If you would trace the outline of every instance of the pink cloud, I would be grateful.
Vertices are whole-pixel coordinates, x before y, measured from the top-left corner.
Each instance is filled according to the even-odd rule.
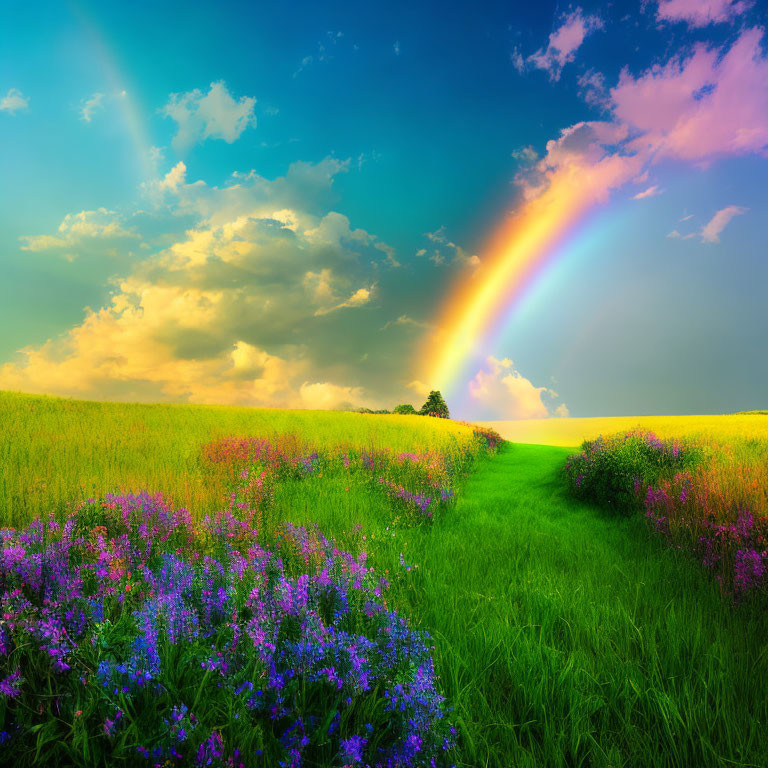
[[[632,199],[638,200],[647,198],[661,194],[663,190],[659,189],[658,185],[654,185],[634,195]]]
[[[599,17],[594,15],[584,16],[581,8],[577,7],[574,11],[564,17],[560,27],[550,34],[546,49],[541,49],[528,57],[527,61],[536,67],[548,71],[551,80],[558,80],[564,65],[575,60],[575,53],[582,44],[587,35],[603,26],[603,22]]]
[[[750,8],[752,3],[741,0],[735,1],[731,0],[659,0],[657,19],[675,22],[686,21],[691,27],[703,27],[713,23],[720,23],[730,21]]]
[[[500,360],[490,355],[487,359],[487,368],[479,370],[469,384],[469,391],[473,404],[473,410],[485,417],[491,416],[509,419],[547,418],[553,415],[568,416],[567,407],[562,403],[551,411],[544,399],[557,399],[557,394],[547,387],[538,387],[516,370],[512,361],[507,358]]]
[[[761,49],[762,28],[746,29],[727,52],[698,43],[688,58],[676,57],[663,65],[657,65],[635,79],[626,69],[621,73],[617,86],[610,91],[615,119],[628,127],[637,136],[628,146],[629,150],[647,153],[656,159],[671,157],[696,162],[704,162],[721,155],[765,154],[768,143],[768,61]]]
[[[701,232],[701,237],[705,242],[716,243],[720,242],[719,236],[731,219],[738,215],[746,213],[747,209],[739,206],[731,205],[716,212],[712,218],[703,228]]]

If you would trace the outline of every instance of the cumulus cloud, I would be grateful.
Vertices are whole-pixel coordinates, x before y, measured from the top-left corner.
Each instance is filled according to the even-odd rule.
[[[224,189],[186,181],[186,168],[176,165],[162,181],[164,194],[197,212],[197,223],[166,247],[134,264],[116,284],[110,302],[96,311],[88,310],[82,323],[45,344],[20,350],[17,359],[0,367],[0,388],[88,397],[201,402],[292,407],[340,407],[378,400],[357,381],[356,364],[360,354],[348,325],[343,345],[338,342],[340,328],[335,316],[358,311],[370,302],[380,274],[391,267],[375,236],[350,226],[349,219],[335,212],[315,213],[299,205],[300,194],[291,190],[305,178],[333,180],[328,166],[298,169],[272,181],[251,173]],[[66,248],[69,242],[125,236],[120,218],[106,208],[67,216],[55,235],[26,239],[26,249]],[[370,319],[368,335],[379,328],[382,320]],[[365,331],[366,323],[358,321],[355,327]]]
[[[563,130],[558,138],[548,141],[543,158],[531,168],[520,173],[517,178],[527,200],[541,198],[549,189],[552,206],[571,195],[577,207],[608,199],[608,194],[629,182],[640,183],[648,177],[648,169],[663,159],[676,159],[703,166],[720,157],[754,154],[765,155],[768,148],[768,59],[761,49],[762,29],[745,29],[731,45],[718,47],[696,44],[689,53],[676,56],[635,76],[626,69],[621,72],[617,86],[609,90],[611,119],[578,123]]]
[[[139,234],[124,227],[123,218],[114,211],[102,207],[92,211],[85,210],[74,214],[67,214],[61,222],[55,235],[21,236],[22,250],[39,252],[44,251],[54,252],[70,260],[74,259],[82,252],[96,249],[103,252],[110,252],[110,243],[127,238],[138,238]]]
[[[220,139],[228,143],[235,142],[248,127],[257,125],[254,113],[256,98],[244,96],[235,101],[223,81],[211,83],[208,93],[204,94],[198,89],[189,92],[171,94],[168,102],[161,110],[161,114],[174,120],[177,125],[177,132],[171,143],[175,150],[182,151],[209,138]]]
[[[22,111],[28,109],[29,99],[22,94],[18,89],[11,88],[4,97],[0,98],[0,112],[6,112],[12,116],[18,111]]]
[[[627,146],[628,151],[645,153],[657,160],[669,157],[701,163],[723,155],[765,154],[768,143],[768,61],[761,48],[762,29],[746,29],[728,50],[696,43],[690,56],[676,56],[664,64],[656,65],[636,78],[627,69],[622,71],[617,86],[610,91],[614,117],[618,121],[630,127],[636,136]]]
[[[715,23],[730,22],[750,8],[753,3],[743,0],[659,0],[657,14],[657,18],[662,21],[679,22],[685,22],[692,27],[702,27]]]
[[[711,220],[704,226],[701,232],[701,236],[703,241],[711,243],[720,243],[719,236],[728,224],[735,216],[744,214],[749,209],[734,205],[730,205],[715,213]]]
[[[528,57],[526,61],[534,67],[547,71],[551,80],[559,80],[563,68],[566,64],[574,61],[576,52],[589,34],[603,27],[603,21],[596,15],[589,15],[585,16],[581,8],[577,7],[574,11],[562,17],[560,26],[550,34],[547,47],[540,49]]]
[[[531,381],[520,374],[515,368],[512,360],[505,358],[500,360],[490,355],[487,359],[487,368],[478,371],[469,384],[469,392],[472,402],[473,417],[479,419],[495,418],[514,419],[547,418],[554,414],[560,416],[568,414],[564,403],[550,410],[545,400],[557,398],[557,394],[547,387],[536,387]]]

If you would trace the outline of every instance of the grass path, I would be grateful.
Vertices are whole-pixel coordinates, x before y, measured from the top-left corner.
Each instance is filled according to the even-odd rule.
[[[436,645],[436,661],[447,695],[455,705],[462,743],[462,764],[474,766],[768,766],[768,655],[766,619],[753,611],[730,608],[687,556],[664,548],[647,533],[642,520],[617,520],[567,498],[558,477],[567,449],[527,445],[507,445],[496,458],[485,461],[469,479],[455,508],[427,533],[408,542],[409,558],[420,565],[397,597],[432,635]]]

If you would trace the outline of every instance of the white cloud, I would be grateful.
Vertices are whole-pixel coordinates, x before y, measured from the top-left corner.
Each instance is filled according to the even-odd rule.
[[[566,64],[574,61],[576,52],[588,35],[603,26],[602,20],[596,15],[585,16],[581,8],[577,7],[574,11],[564,16],[561,24],[555,31],[550,34],[546,49],[540,49],[527,58],[526,62],[540,69],[547,71],[551,80],[559,80],[563,68]]]
[[[103,109],[104,103],[104,94],[98,92],[93,94],[87,99],[83,100],[83,105],[80,112],[81,118],[86,122],[90,122],[95,112]]]
[[[171,142],[175,150],[182,151],[209,138],[220,139],[233,144],[249,126],[256,126],[256,118],[254,114],[255,98],[242,96],[237,102],[232,96],[223,81],[211,83],[208,94],[204,94],[198,89],[180,94],[171,94],[168,103],[161,109],[161,114],[174,120],[177,124],[177,133]]]
[[[18,89],[10,88],[6,96],[0,98],[0,112],[4,111],[13,116],[18,111],[22,111],[28,109],[29,99],[22,94]]]
[[[700,230],[683,234],[675,228],[667,235],[667,238],[676,239],[689,239],[697,237],[701,238],[702,242],[711,243],[720,243],[719,236],[732,219],[736,216],[746,213],[748,209],[740,206],[730,205],[716,212],[709,222],[703,226]],[[680,222],[688,221],[693,217],[693,213],[680,219]]]
[[[712,218],[703,228],[701,232],[701,236],[703,241],[711,243],[720,243],[719,236],[728,224],[735,216],[744,214],[749,209],[739,206],[731,205],[716,212]]]
[[[516,370],[512,361],[507,358],[500,360],[490,355],[487,360],[487,368],[477,372],[469,384],[469,392],[472,403],[473,417],[477,419],[514,419],[547,418],[552,415],[544,399],[558,398],[556,393],[547,387],[537,387],[528,379],[524,377]],[[553,412],[559,416],[567,414],[567,408],[561,403]]]

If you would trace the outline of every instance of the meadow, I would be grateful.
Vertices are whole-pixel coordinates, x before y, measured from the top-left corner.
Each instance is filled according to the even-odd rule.
[[[12,580],[39,578],[18,551],[41,552],[67,537],[57,528],[74,519],[66,545],[82,565],[101,567],[107,590],[98,593],[101,615],[87,619],[91,639],[80,652],[45,638],[49,659],[5,645],[0,696],[4,751],[19,764],[46,763],[155,765],[379,765],[538,766],[761,766],[768,765],[766,612],[746,603],[734,603],[686,550],[671,547],[640,514],[617,515],[570,492],[563,469],[572,450],[551,445],[493,444],[465,425],[421,417],[90,403],[0,393],[3,523],[27,532],[3,532],[4,590]],[[250,620],[256,616],[292,629],[267,649]],[[248,666],[231,649],[235,630],[265,653]],[[321,656],[302,667],[293,656],[322,632]],[[158,612],[173,643],[146,642]],[[190,593],[175,590],[161,576],[169,570],[190,580]],[[354,660],[349,637],[376,662],[370,669]],[[12,718],[35,723],[27,734],[13,733]],[[196,551],[209,570],[185,570]],[[261,584],[259,601],[248,603],[249,589]],[[53,512],[52,528],[32,522]],[[150,665],[156,647],[162,675]],[[85,696],[93,680],[104,692]],[[41,644],[41,636],[28,633],[27,644]],[[214,561],[230,576],[221,582]],[[54,669],[57,660],[79,671]],[[128,568],[137,551],[141,568]]]
[[[662,438],[693,436],[724,441],[737,440],[768,440],[768,412],[749,412],[736,414],[714,415],[670,415],[631,417],[602,417],[537,419],[485,422],[488,426],[499,432],[503,438],[511,442],[576,447],[584,441],[605,435],[636,429],[652,431]]]

